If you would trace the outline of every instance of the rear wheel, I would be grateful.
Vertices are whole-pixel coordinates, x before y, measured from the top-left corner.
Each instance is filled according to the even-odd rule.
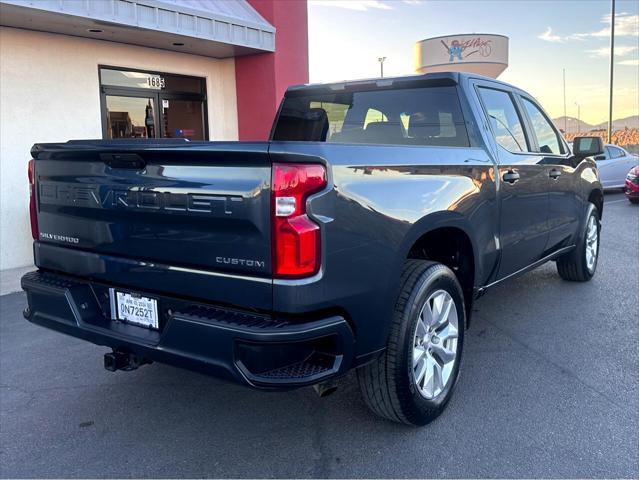
[[[567,254],[561,257],[557,261],[557,270],[562,279],[570,281],[589,281],[594,275],[597,268],[600,239],[600,229],[599,214],[597,209],[593,204],[589,204],[586,217],[585,228],[579,237],[577,247]]]
[[[458,376],[466,321],[462,290],[453,272],[442,264],[420,260],[409,260],[405,264],[401,280],[401,290],[396,304],[386,351],[372,362],[358,369],[357,374],[360,387],[364,400],[372,411],[387,419],[412,425],[424,425],[434,419],[442,412],[450,398]]]

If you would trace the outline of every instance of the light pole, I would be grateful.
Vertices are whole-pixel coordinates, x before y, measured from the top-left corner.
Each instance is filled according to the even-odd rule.
[[[382,79],[384,76],[384,63],[387,57],[378,57],[378,60],[380,64],[380,75]]]
[[[577,107],[577,133],[580,132],[580,105],[578,102],[574,102]]]
[[[564,137],[568,133],[567,129],[567,125],[566,98],[566,86],[565,67],[563,70],[563,97],[564,117]]]
[[[611,0],[611,23],[610,46],[610,66],[609,89],[609,111],[607,135],[607,142],[611,143],[613,123],[612,117],[613,113],[613,85],[614,63],[614,52],[615,18],[615,0]]]

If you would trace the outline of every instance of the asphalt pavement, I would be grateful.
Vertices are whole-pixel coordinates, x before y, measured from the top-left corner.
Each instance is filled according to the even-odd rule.
[[[472,326],[467,335],[460,382],[448,408],[440,418],[425,428],[410,428],[376,418],[364,407],[353,374],[340,380],[338,392],[322,400],[310,389],[281,393],[263,393],[157,363],[129,373],[104,371],[101,362],[106,349],[29,324],[21,315],[26,299],[22,292],[0,297],[0,475],[4,477],[548,477],[639,477],[639,206],[631,205],[619,194],[606,195],[600,260],[596,277],[587,284],[563,282],[558,276],[553,262],[493,290],[476,303]]]

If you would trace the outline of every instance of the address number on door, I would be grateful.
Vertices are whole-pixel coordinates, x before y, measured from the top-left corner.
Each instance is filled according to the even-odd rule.
[[[166,87],[164,86],[166,86],[164,78],[158,75],[152,75],[154,76],[149,76],[147,77],[147,81],[149,88],[161,89]]]

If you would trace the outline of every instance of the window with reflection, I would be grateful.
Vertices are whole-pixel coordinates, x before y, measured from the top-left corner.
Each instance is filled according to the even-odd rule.
[[[185,138],[191,140],[208,140],[207,123],[206,92],[205,79],[173,74],[128,70],[111,67],[100,67],[99,71],[102,101],[103,134],[105,139],[134,138]]]
[[[505,91],[482,87],[479,89],[481,97],[489,117],[494,137],[498,144],[507,150],[513,152],[523,152],[528,151],[528,147],[521,119],[518,113],[511,95]]]
[[[107,138],[111,139],[130,138],[155,138],[154,100],[151,98],[143,98],[106,95]]]
[[[522,102],[531,122],[533,130],[537,140],[539,153],[556,154],[560,154],[564,153],[562,144],[559,139],[558,133],[544,114],[534,103],[523,97]]]
[[[366,88],[346,92],[328,93],[321,91],[288,95],[284,100],[273,134],[273,140],[340,143],[466,147],[470,145],[456,87],[450,86],[429,86],[420,88],[376,89],[371,90]]]

